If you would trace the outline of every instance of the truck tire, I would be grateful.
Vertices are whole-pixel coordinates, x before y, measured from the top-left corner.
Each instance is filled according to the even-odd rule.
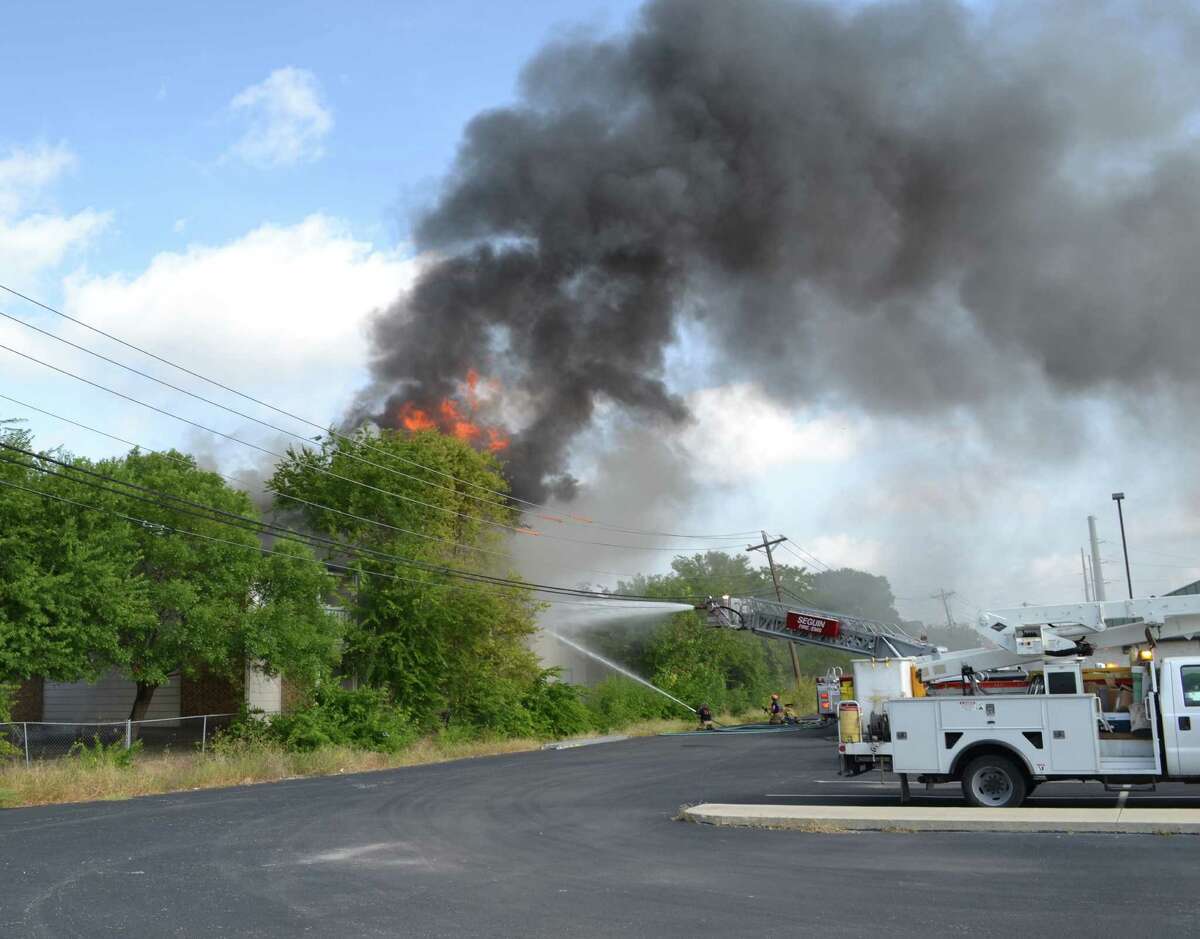
[[[998,754],[985,754],[970,760],[963,774],[962,787],[965,799],[971,806],[997,808],[1015,807],[1022,804],[1027,794],[1028,786],[1024,772],[1011,758]]]

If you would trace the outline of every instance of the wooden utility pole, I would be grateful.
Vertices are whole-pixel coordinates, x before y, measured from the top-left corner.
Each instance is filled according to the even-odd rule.
[[[750,552],[764,549],[768,562],[769,568],[778,602],[783,603],[782,589],[773,558],[772,547],[788,540],[784,535],[773,540],[769,538],[766,532],[762,531],[762,543],[748,546],[746,550]],[[787,642],[797,691],[801,691],[801,677],[800,666],[794,642]]]
[[[937,593],[932,595],[930,599],[940,599],[943,605],[947,626],[953,630],[955,626],[949,604],[949,599],[956,595],[956,591],[948,591],[942,589]]]

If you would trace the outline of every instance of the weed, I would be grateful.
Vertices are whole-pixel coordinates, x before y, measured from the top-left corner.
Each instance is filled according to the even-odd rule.
[[[95,736],[91,745],[83,741],[76,741],[70,748],[69,757],[77,761],[80,768],[87,770],[94,770],[109,767],[119,769],[128,769],[133,766],[134,758],[142,750],[142,741],[136,740],[128,749],[123,742],[104,743],[99,736]]]

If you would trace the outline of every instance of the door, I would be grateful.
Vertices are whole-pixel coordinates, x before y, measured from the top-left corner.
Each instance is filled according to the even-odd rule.
[[[1169,693],[1173,714],[1164,714],[1164,729],[1168,750],[1168,763],[1173,775],[1190,776],[1200,776],[1200,664],[1180,665],[1176,674],[1172,676],[1170,689],[1163,689],[1164,697]]]

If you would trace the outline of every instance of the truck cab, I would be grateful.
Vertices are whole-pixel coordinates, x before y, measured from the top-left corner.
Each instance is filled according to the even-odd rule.
[[[1174,778],[1190,778],[1200,782],[1200,657],[1166,659],[1161,664],[1158,680],[1163,745],[1167,775]]]

